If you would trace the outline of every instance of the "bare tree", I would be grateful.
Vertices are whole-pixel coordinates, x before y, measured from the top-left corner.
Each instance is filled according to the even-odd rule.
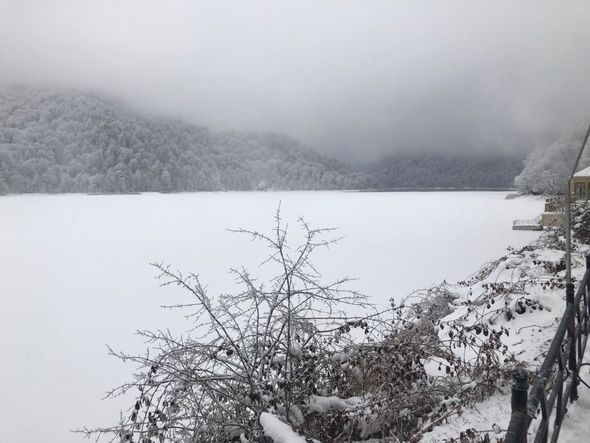
[[[334,229],[315,229],[299,218],[300,225],[305,235],[302,243],[294,248],[290,247],[279,209],[275,216],[275,226],[271,235],[243,229],[234,231],[266,244],[271,251],[263,264],[277,271],[267,283],[261,285],[244,269],[232,269],[232,273],[241,284],[242,292],[212,298],[196,274],[185,275],[160,263],[152,264],[159,272],[164,285],[180,285],[192,298],[191,302],[175,307],[191,309],[190,316],[198,327],[185,337],[177,338],[166,332],[139,332],[152,344],[152,354],[140,356],[111,351],[117,358],[139,364],[139,373],[133,381],[110,391],[109,396],[121,395],[137,388],[140,393],[131,408],[118,425],[83,432],[114,435],[124,441],[146,442],[183,441],[189,442],[258,441],[263,437],[258,419],[263,411],[273,410],[295,427],[302,424],[302,407],[310,396],[323,390],[322,383],[331,364],[330,356],[352,339],[343,333],[335,341],[332,334],[348,319],[342,306],[353,305],[368,308],[366,297],[345,287],[350,278],[343,278],[328,284],[322,283],[320,274],[311,262],[311,255],[318,248],[328,248],[339,239],[329,237],[334,233]]]

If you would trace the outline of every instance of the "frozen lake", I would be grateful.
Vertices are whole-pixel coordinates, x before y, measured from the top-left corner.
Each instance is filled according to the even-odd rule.
[[[83,441],[81,437],[68,432],[76,427],[115,423],[120,405],[117,401],[99,401],[105,390],[127,380],[133,369],[107,357],[106,344],[132,353],[146,347],[133,336],[135,329],[182,328],[186,324],[180,314],[160,309],[159,305],[182,298],[176,290],[160,288],[149,262],[163,261],[180,270],[197,272],[212,294],[235,289],[227,269],[245,265],[255,273],[265,251],[248,240],[224,229],[242,227],[268,232],[273,226],[274,212],[281,201],[283,215],[296,234],[296,217],[303,216],[315,227],[339,227],[344,239],[336,247],[318,254],[317,266],[328,278],[347,275],[358,278],[353,287],[370,296],[375,303],[386,304],[390,297],[400,299],[411,291],[443,281],[461,280],[487,261],[503,254],[509,245],[522,246],[535,238],[537,233],[510,230],[513,218],[533,218],[542,211],[543,200],[532,198],[505,199],[506,192],[369,193],[335,192],[239,193],[150,194],[122,196],[61,195],[57,196],[9,196],[0,198],[0,292],[3,301],[0,311],[0,379],[3,385],[0,406],[0,443],[63,443]]]

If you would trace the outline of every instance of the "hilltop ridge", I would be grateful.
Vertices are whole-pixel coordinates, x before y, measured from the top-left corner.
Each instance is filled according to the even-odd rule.
[[[216,131],[204,126],[166,118],[144,115],[102,95],[67,89],[53,89],[24,86],[0,88],[0,193],[35,193],[100,192],[114,193],[243,190],[321,190],[422,188],[471,188],[504,189],[512,187],[514,178],[522,168],[522,157],[516,154],[415,152],[399,151],[369,165],[350,165],[314,151],[298,141],[286,135],[256,131]]]
[[[24,87],[13,87],[0,90],[0,192],[76,192],[191,191],[273,189],[351,189],[365,186],[366,176],[335,160],[316,153],[290,137],[273,133],[231,131],[215,132],[206,127],[168,119],[142,116],[98,95],[71,90],[52,90]]]

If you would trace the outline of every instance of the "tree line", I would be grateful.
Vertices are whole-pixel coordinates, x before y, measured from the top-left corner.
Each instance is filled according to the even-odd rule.
[[[522,168],[521,159],[512,156],[440,154],[436,153],[399,153],[367,166],[351,166],[315,152],[288,136],[265,132],[212,131],[206,127],[175,120],[143,115],[129,110],[105,97],[73,90],[56,90],[21,86],[0,89],[0,194],[16,193],[106,192],[111,193],[240,190],[319,190],[412,187],[470,187],[503,188],[512,186],[514,177]]]
[[[282,189],[348,189],[364,187],[366,176],[337,161],[313,152],[291,138],[278,134],[255,132],[214,132],[205,127],[172,120],[141,116],[130,112],[101,97],[74,91],[50,91],[20,87],[0,90],[0,192],[24,193],[29,192],[116,192],[157,191],[161,192],[229,190]]]
[[[555,195],[563,193],[565,186],[573,167],[586,131],[586,125],[579,124],[554,143],[541,146],[529,154],[526,159],[523,171],[516,177],[515,182],[518,191],[524,194],[545,195]],[[580,160],[578,171],[590,165],[590,152],[586,149]]]
[[[510,188],[514,186],[514,178],[522,169],[523,159],[520,153],[472,153],[450,152],[416,152],[402,151],[380,160],[365,167],[365,171],[369,174],[371,186],[375,188]]]

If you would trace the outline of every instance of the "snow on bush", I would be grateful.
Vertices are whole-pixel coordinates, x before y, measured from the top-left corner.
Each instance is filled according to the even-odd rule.
[[[442,319],[440,336],[444,337],[445,331],[452,332],[461,324],[467,326],[471,333],[467,340],[487,334],[492,335],[504,330],[500,355],[508,365],[526,367],[532,379],[540,366],[565,309],[565,288],[564,233],[561,228],[545,230],[538,240],[519,250],[509,249],[508,254],[482,268],[479,272],[459,284],[458,296],[454,302],[457,306],[450,315]],[[461,416],[452,417],[441,426],[432,429],[423,435],[422,442],[502,442],[510,417],[510,388],[501,386],[497,392],[475,407],[463,410]],[[587,204],[576,204],[573,211],[576,222],[574,232],[572,280],[576,285],[585,272],[585,255],[589,251],[587,232],[590,232],[590,218]],[[538,421],[532,421],[531,432],[535,431]],[[551,388],[552,380],[548,380],[547,393]],[[455,349],[461,354],[460,348]]]
[[[275,415],[266,412],[260,413],[260,423],[263,429],[264,435],[272,439],[273,442],[278,443],[306,443],[306,439],[293,431],[289,425],[283,422]]]
[[[140,365],[137,378],[110,393],[114,395],[139,393],[119,425],[82,432],[114,435],[128,442],[222,442],[226,441],[327,442],[361,441],[373,438],[406,441],[443,441],[429,436],[445,426],[483,400],[505,395],[512,368],[527,365],[532,372],[542,359],[542,352],[563,307],[563,240],[558,229],[544,233],[538,241],[519,250],[509,249],[507,254],[457,284],[444,284],[412,294],[400,305],[391,304],[390,309],[376,314],[362,295],[346,289],[347,278],[328,284],[322,282],[320,273],[312,266],[311,255],[315,248],[333,246],[332,230],[312,228],[301,220],[305,240],[298,247],[290,247],[279,212],[271,235],[243,230],[238,231],[267,244],[271,253],[263,265],[275,268],[276,276],[265,283],[257,281],[246,270],[232,271],[244,287],[241,293],[212,297],[194,274],[186,276],[165,266],[156,265],[166,285],[179,285],[193,300],[186,305],[198,329],[183,337],[174,337],[166,332],[142,332],[152,344],[152,351],[146,356],[114,355]],[[489,441],[503,437],[503,424],[490,423],[488,429],[471,426],[447,428],[446,441]],[[351,304],[368,310],[367,317],[347,317],[344,307]],[[583,210],[576,211],[580,236],[588,222]]]

